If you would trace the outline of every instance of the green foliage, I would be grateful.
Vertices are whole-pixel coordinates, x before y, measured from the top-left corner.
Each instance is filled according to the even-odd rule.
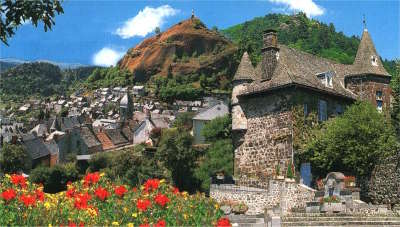
[[[203,97],[204,93],[202,89],[194,87],[193,82],[192,84],[194,78],[187,76],[176,76],[172,78],[156,77],[154,81],[156,88],[156,95],[163,101],[172,103],[175,100],[195,100]]]
[[[157,35],[161,34],[161,32],[160,27],[156,27],[154,31]]]
[[[163,163],[165,167],[171,171],[173,182],[181,189],[192,191],[195,189],[193,174],[193,170],[195,166],[198,154],[192,147],[192,141],[193,139],[189,132],[182,130],[172,129],[162,130],[162,135],[160,143],[156,153],[156,159]]]
[[[294,172],[294,168],[293,164],[290,163],[288,166],[286,177],[290,179],[293,179],[295,177]]]
[[[374,106],[366,102],[361,102],[353,105],[348,108],[343,115],[330,120],[325,123],[321,130],[316,130],[313,139],[308,143],[307,150],[315,175],[320,176],[324,176],[328,172],[340,170],[346,173],[360,177],[368,177],[379,160],[392,154],[398,147],[394,132],[388,120],[384,115],[379,113]]]
[[[96,89],[102,87],[107,87],[126,86],[134,84],[135,78],[132,73],[131,73],[127,70],[121,70],[117,67],[111,67],[107,68],[96,68],[90,75],[87,79],[84,84],[84,86],[90,90]]]
[[[0,25],[0,39],[4,44],[8,45],[7,40],[15,34],[15,30],[25,22],[30,20],[33,25],[37,28],[38,23],[42,22],[45,31],[52,28],[55,24],[54,20],[55,14],[62,14],[64,13],[63,9],[61,5],[61,1],[57,0],[51,0],[47,1],[43,0],[35,1],[21,1],[5,0],[1,1],[0,8],[0,13],[2,17]]]
[[[94,155],[89,161],[89,165],[88,172],[105,171],[110,179],[114,181],[119,180],[125,183],[130,185],[135,186],[142,184],[145,179],[154,178],[163,178],[168,179],[168,175],[164,174],[163,167],[158,165],[157,161],[152,157],[147,157],[143,156],[143,152],[144,148],[140,145],[136,145],[133,149],[128,149],[121,151],[113,153],[98,153]]]
[[[233,147],[231,139],[221,139],[214,142],[207,150],[204,159],[200,163],[199,167],[195,171],[195,176],[201,183],[201,189],[205,191],[209,190],[210,181],[210,177],[214,175],[215,173],[219,172],[223,172],[230,177],[233,173]]]
[[[301,13],[293,16],[291,15],[269,14],[263,17],[257,17],[250,21],[234,26],[222,31],[227,36],[239,45],[240,55],[247,50],[253,63],[259,62],[261,58],[262,36],[264,30],[272,28],[277,30],[279,42],[294,48],[334,60],[346,64],[352,63],[356,54],[359,42],[358,38],[354,36],[350,37],[346,37],[342,32],[336,32],[335,28],[333,24],[328,25],[315,20],[307,18],[305,14]]]
[[[15,173],[23,170],[27,170],[30,166],[29,165],[29,160],[28,162],[29,157],[25,150],[21,147],[22,146],[12,144],[4,143],[3,147],[1,148],[0,157],[0,167],[3,173]]]
[[[193,126],[193,122],[192,118],[194,117],[195,113],[193,112],[185,112],[180,114],[179,114],[176,119],[173,123],[173,127],[175,127],[179,129],[182,129],[186,131],[190,131],[191,130]]]
[[[76,168],[74,163],[67,163],[63,165],[57,165],[50,167],[40,166],[32,170],[29,177],[31,182],[37,183],[41,183],[44,187],[44,191],[50,193],[54,193],[66,190],[66,184],[70,181],[72,182],[78,180],[79,174]]]
[[[10,69],[0,74],[0,93],[3,98],[5,97],[13,99],[19,97],[26,98],[30,96],[44,96],[42,97],[50,96],[56,94],[62,94],[63,89],[61,85],[62,75],[61,70],[57,66],[47,63],[29,63],[25,64],[22,64],[16,67]]]
[[[205,125],[201,132],[207,142],[214,142],[218,140],[230,138],[231,136],[231,123],[232,121],[229,115],[227,115],[223,117],[218,117],[214,119]]]

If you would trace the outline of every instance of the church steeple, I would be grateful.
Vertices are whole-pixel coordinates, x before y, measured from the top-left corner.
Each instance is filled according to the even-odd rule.
[[[364,28],[361,40],[358,49],[355,60],[353,64],[353,74],[372,74],[384,76],[390,76],[385,69],[375,48],[374,44],[370,35],[366,27],[365,16],[363,22]]]

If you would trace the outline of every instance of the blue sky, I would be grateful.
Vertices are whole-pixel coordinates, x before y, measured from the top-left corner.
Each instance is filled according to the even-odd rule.
[[[362,35],[362,15],[366,14],[367,27],[372,37],[378,52],[384,58],[391,59],[400,58],[400,1],[334,1],[294,0],[235,1],[185,1],[64,1],[64,14],[56,17],[56,24],[52,31],[44,32],[42,27],[35,28],[28,23],[19,28],[16,33],[9,41],[9,48],[1,43],[0,58],[15,58],[25,60],[48,60],[60,62],[105,65],[114,64],[129,48],[133,47],[145,38],[153,35],[154,27],[159,26],[163,30],[180,21],[190,17],[193,8],[196,15],[209,27],[216,26],[221,29],[244,22],[258,16],[263,16],[269,13],[291,13],[295,11],[303,11],[310,17],[326,23],[333,23],[338,31],[342,31],[347,35]]]

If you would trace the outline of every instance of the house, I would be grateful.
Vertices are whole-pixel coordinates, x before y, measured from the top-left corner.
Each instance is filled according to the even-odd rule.
[[[350,65],[341,64],[279,44],[276,31],[268,30],[263,33],[262,61],[254,68],[251,63],[248,54],[244,53],[233,80],[232,102],[232,131],[235,150],[234,169],[239,185],[244,184],[248,186],[266,187],[268,181],[275,173],[276,168],[280,168],[281,174],[286,175],[287,166],[292,164],[293,154],[297,151],[293,150],[293,128],[295,116],[294,108],[301,108],[303,117],[312,112],[316,113],[319,121],[324,121],[331,117],[341,114],[346,106],[357,100],[367,100],[377,107],[380,111],[387,109],[390,104],[391,91],[389,85],[391,77],[384,68],[367,29],[363,33],[354,63]]]
[[[202,130],[206,123],[218,117],[222,117],[228,114],[229,114],[229,109],[227,105],[223,102],[219,102],[219,103],[204,110],[199,113],[193,117],[193,129],[194,143],[197,144],[201,144],[205,142],[205,140],[201,133]]]
[[[35,126],[30,132],[31,133],[38,137],[42,137],[43,138],[47,136],[48,135],[47,124],[39,124]]]
[[[22,140],[21,143],[23,147],[26,151],[31,161],[31,167],[33,168],[39,165],[41,165],[50,166],[50,162],[51,154],[48,148],[45,144],[42,138],[34,136],[33,134],[26,134],[22,136]]]
[[[148,112],[146,116],[141,122],[140,122],[134,130],[133,135],[133,144],[147,143],[151,140],[150,137],[153,129],[157,128],[161,129],[165,128],[169,128],[169,126],[168,121],[164,118],[152,118]]]
[[[132,95],[133,93],[134,97],[141,97],[145,95],[145,90],[144,86],[140,86],[136,85],[138,86],[133,86],[132,91]]]
[[[128,143],[128,139],[123,135],[119,129],[107,129],[109,130],[105,130],[105,132],[110,139],[114,147],[118,147],[120,146],[127,145]]]

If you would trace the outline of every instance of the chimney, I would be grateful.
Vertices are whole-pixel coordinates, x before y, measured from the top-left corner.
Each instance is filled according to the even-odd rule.
[[[276,30],[271,29],[267,29],[269,30],[264,31],[263,36],[262,60],[262,80],[270,80],[272,77],[276,67],[279,57],[279,50],[278,43],[277,34]]]

